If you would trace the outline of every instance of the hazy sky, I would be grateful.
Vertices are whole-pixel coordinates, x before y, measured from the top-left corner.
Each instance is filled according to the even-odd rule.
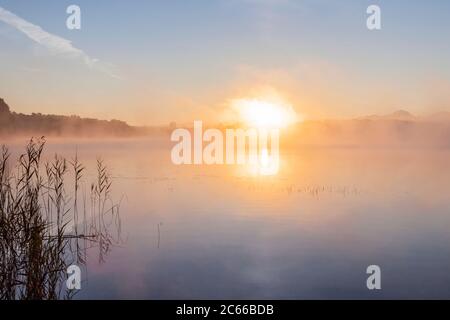
[[[299,114],[309,117],[343,117],[388,112],[398,109],[405,109],[418,114],[450,109],[450,0],[419,1],[411,0],[368,1],[360,0],[159,0],[95,0],[52,1],[0,0],[0,94],[15,111],[27,113],[35,112],[80,115],[107,119],[118,118],[134,124],[158,124],[172,121],[217,120],[231,99],[278,94],[291,103]],[[369,31],[366,26],[366,7],[371,4],[380,5],[382,12],[382,31]],[[74,3],[81,7],[82,30],[67,30],[66,25],[66,7]]]

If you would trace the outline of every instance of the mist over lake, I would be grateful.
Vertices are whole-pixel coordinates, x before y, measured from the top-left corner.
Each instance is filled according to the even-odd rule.
[[[285,318],[289,310],[298,315],[308,303],[314,312],[331,311],[335,317],[341,306],[318,306],[314,300],[450,299],[450,44],[450,1],[396,0],[359,1],[306,0],[104,1],[0,0],[0,301],[25,300],[77,300],[59,313],[52,303],[49,314],[84,313],[79,300],[149,300],[143,306],[145,313],[158,318],[225,318],[229,316]],[[101,304],[96,310],[104,316],[121,308],[128,317],[139,308],[123,308],[120,303]],[[23,310],[31,310],[10,302],[16,316]],[[415,302],[401,310],[417,314]],[[378,311],[378,301],[364,309]]]
[[[55,152],[70,158],[75,152],[87,168],[94,168],[97,157],[103,157],[111,172],[113,197],[122,199],[121,214],[124,243],[112,249],[104,263],[99,264],[96,258],[88,259],[87,274],[83,278],[82,289],[74,298],[202,299],[217,298],[261,299],[265,298],[449,298],[450,236],[449,198],[450,174],[447,168],[450,157],[450,150],[439,148],[338,148],[306,147],[281,151],[280,172],[274,176],[254,176],[247,166],[175,166],[170,161],[170,142],[163,138],[62,141],[48,139],[44,157],[52,157]],[[373,263],[383,268],[383,289],[375,294],[365,287],[366,267]],[[13,155],[22,150],[23,143],[16,142],[11,147]],[[94,175],[94,171],[87,169],[86,179]]]

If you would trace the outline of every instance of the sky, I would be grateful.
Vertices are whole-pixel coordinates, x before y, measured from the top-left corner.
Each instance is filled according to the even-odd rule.
[[[233,99],[277,96],[288,102],[302,118],[340,118],[387,113],[400,109],[419,114],[450,110],[450,0],[347,0],[343,1],[327,0],[89,0],[53,1],[0,0],[0,97],[4,98],[14,111],[25,113],[37,112],[109,119],[120,119],[136,125],[166,124],[172,121],[189,122],[194,120],[219,121]],[[367,7],[372,4],[380,5],[382,30],[369,31],[366,26]],[[69,30],[66,26],[66,8],[73,3],[81,7],[81,30]]]

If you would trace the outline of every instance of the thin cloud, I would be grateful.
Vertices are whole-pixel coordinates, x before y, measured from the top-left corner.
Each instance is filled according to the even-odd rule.
[[[0,20],[12,27],[23,33],[32,40],[48,49],[53,54],[67,57],[80,59],[88,66],[96,69],[114,78],[121,79],[109,70],[108,66],[101,64],[99,60],[89,56],[83,51],[73,46],[71,41],[47,32],[40,27],[31,23],[8,11],[1,7],[0,8]]]

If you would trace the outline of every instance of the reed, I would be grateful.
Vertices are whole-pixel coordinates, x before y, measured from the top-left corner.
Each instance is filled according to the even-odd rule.
[[[73,160],[69,162],[56,154],[53,160],[42,165],[42,155],[45,144],[45,138],[30,140],[24,153],[19,156],[17,163],[12,164],[10,160],[11,156],[7,147],[2,146],[0,156],[0,299],[25,299],[29,300],[71,298],[73,294],[65,288],[66,271],[68,266],[73,263],[84,265],[87,259],[87,250],[91,248],[99,248],[99,260],[103,261],[113,244],[120,243],[120,225],[119,204],[114,204],[110,197],[111,183],[107,168],[101,160],[97,161],[97,181],[91,185],[91,208],[86,202],[84,194],[81,215],[79,208],[79,193],[85,167],[79,162],[77,154]],[[70,169],[73,174],[72,197],[67,189],[68,184],[66,180]],[[116,235],[110,233],[111,225],[119,229]],[[90,211],[90,219],[86,214]]]

